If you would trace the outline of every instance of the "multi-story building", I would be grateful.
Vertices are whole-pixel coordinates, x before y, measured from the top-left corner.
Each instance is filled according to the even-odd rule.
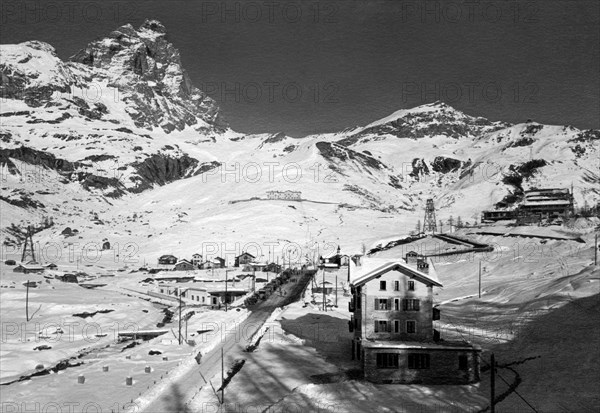
[[[365,378],[371,381],[381,383],[471,383],[479,380],[479,348],[465,341],[453,342],[442,340],[433,326],[433,321],[440,319],[440,312],[433,304],[433,288],[442,286],[430,261],[410,251],[404,259],[389,260],[369,271],[358,274],[351,283],[351,300],[348,308],[353,314],[350,321],[350,330],[354,332],[351,358],[361,360]]]

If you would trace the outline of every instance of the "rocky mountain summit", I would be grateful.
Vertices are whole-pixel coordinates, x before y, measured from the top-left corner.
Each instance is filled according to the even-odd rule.
[[[348,228],[353,235],[358,221],[381,226],[382,235],[390,230],[387,223],[412,215],[420,215],[426,198],[434,198],[441,216],[460,212],[464,218],[477,219],[483,209],[514,206],[526,188],[539,187],[575,187],[576,204],[595,204],[600,198],[600,131],[557,125],[544,125],[531,121],[513,125],[466,114],[440,101],[398,111],[367,125],[296,139],[280,133],[250,135],[230,130],[213,100],[193,85],[181,64],[179,52],[169,41],[163,24],[150,19],[137,29],[127,24],[92,42],[66,62],[60,61],[51,45],[38,41],[0,46],[0,141],[3,215],[0,230],[51,217],[57,222],[94,217],[94,222],[105,222],[100,212],[142,207],[156,212],[163,206],[161,220],[170,224],[159,231],[181,224],[183,217],[209,231],[222,216],[224,231],[255,208],[254,218],[265,213],[264,199],[268,191],[300,190],[305,201],[297,205],[269,206],[267,226],[281,218],[281,233],[332,233],[331,228]],[[186,211],[173,209],[172,202],[188,205]],[[172,201],[160,205],[160,198]]]
[[[80,63],[95,69],[108,79],[109,85],[116,87],[124,94],[123,100],[132,104],[128,112],[137,127],[160,127],[167,133],[176,129],[181,131],[187,126],[195,126],[201,120],[219,130],[223,130],[228,126],[219,113],[219,108],[209,96],[194,86],[182,66],[179,51],[168,41],[165,27],[157,20],[147,20],[136,30],[130,23],[117,29],[104,38],[91,43],[71,58],[72,62]],[[205,126],[199,126],[196,130],[210,130]]]

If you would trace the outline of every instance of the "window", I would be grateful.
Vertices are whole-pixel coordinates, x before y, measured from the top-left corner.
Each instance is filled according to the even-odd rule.
[[[459,370],[467,371],[468,369],[468,359],[467,355],[459,355],[458,360]]]
[[[380,281],[380,290],[384,290],[382,291],[386,290],[386,281]]]
[[[399,285],[400,287],[400,283],[399,281],[395,281],[394,284],[394,291],[398,291],[400,290]]]
[[[403,299],[402,302],[404,311],[419,311],[420,307],[420,301],[417,299]]]
[[[399,310],[399,299],[395,299],[394,302],[394,308],[396,311]]]
[[[408,356],[408,369],[430,369],[430,354],[410,353]]]
[[[395,333],[399,333],[400,332],[399,329],[399,320],[394,320],[394,331]]]
[[[398,360],[398,354],[390,353],[376,353],[377,368],[381,369],[392,368],[398,368],[399,365]]]
[[[406,320],[406,332],[410,334],[412,334],[416,333],[416,321],[412,320],[408,320],[407,322]]]
[[[202,297],[202,301],[204,304],[205,300],[205,297]]]
[[[410,291],[414,291],[415,289],[415,282],[413,281],[408,281],[408,290]]]
[[[390,323],[389,325],[387,320],[375,320],[374,324],[374,328],[375,332],[391,332],[390,326],[392,325]]]
[[[376,299],[375,305],[375,309],[378,310],[388,310],[388,299]]]

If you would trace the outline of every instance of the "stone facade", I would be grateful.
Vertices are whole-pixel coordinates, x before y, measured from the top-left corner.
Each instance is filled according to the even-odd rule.
[[[354,332],[352,347],[352,358],[360,360],[364,375],[367,380],[377,383],[467,384],[479,381],[479,354],[482,349],[467,342],[450,342],[441,340],[432,322],[440,318],[439,309],[433,307],[433,286],[441,286],[430,262],[411,252],[404,261],[397,260],[389,262],[373,270],[355,278],[351,285],[352,298],[348,308],[353,314],[349,323],[350,331]]]
[[[430,344],[426,346],[417,344],[413,345],[407,344],[402,346],[392,343],[386,346],[378,344],[373,345],[365,344],[362,362],[365,379],[377,383],[386,383],[413,384],[417,383],[428,384],[466,384],[480,381],[479,349],[468,346],[458,347]],[[386,362],[388,367],[382,367],[381,361]]]

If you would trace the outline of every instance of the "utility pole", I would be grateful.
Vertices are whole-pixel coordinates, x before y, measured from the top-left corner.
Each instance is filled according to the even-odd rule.
[[[255,289],[255,280],[256,278],[255,273],[255,269],[253,266],[253,273],[252,282],[252,286],[253,292],[257,291]]]
[[[335,283],[335,305],[337,309],[338,303],[338,287],[337,278],[337,274],[336,272]]]
[[[598,246],[598,234],[595,234],[595,238],[594,255],[594,264],[597,265]]]
[[[325,285],[325,271],[323,268],[323,280],[322,284],[323,300],[323,309],[326,313],[326,302]]]
[[[490,403],[491,413],[495,413],[495,381],[496,367],[494,354],[492,352],[491,357],[491,364],[490,391]]]
[[[349,284],[350,282],[350,263],[351,259],[349,255],[348,257],[348,267],[347,280]]]
[[[227,312],[228,290],[228,271],[230,270],[226,270],[225,273],[225,279],[226,277],[225,284],[225,312]]]
[[[223,348],[221,348],[221,375],[222,379],[221,392],[221,404],[224,404],[224,385],[225,387],[224,378],[224,357]]]
[[[181,333],[182,327],[182,304],[180,287],[177,287],[177,291],[179,298],[179,344],[180,346],[182,343],[182,331]]]
[[[481,260],[479,260],[479,298],[481,298]]]

